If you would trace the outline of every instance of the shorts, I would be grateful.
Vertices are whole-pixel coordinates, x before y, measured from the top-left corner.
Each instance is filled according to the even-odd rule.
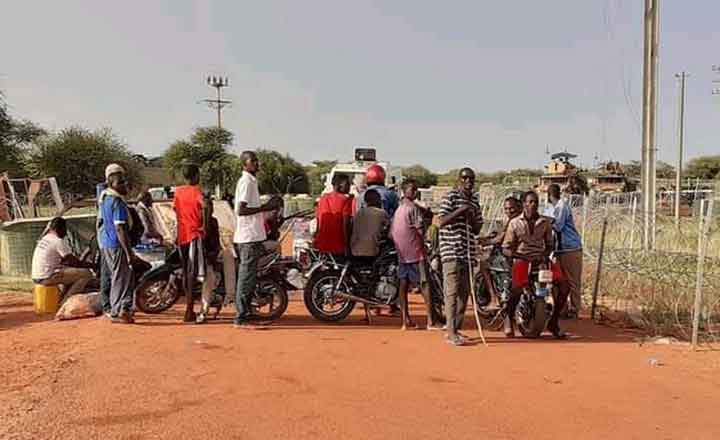
[[[512,288],[521,288],[526,287],[529,283],[529,276],[530,262],[523,260],[517,259],[513,261],[512,272]],[[564,281],[564,277],[559,263],[555,262],[550,262],[550,270],[552,271],[553,281],[554,282]]]
[[[408,263],[400,263],[398,270],[398,279],[401,281],[405,280],[419,287],[427,283],[427,274],[425,262],[421,261],[422,262]]]

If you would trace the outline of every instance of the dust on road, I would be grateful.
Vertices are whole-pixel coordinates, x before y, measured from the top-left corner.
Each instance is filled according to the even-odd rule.
[[[102,438],[106,439],[201,438],[375,439],[500,438],[506,439],[715,438],[720,429],[720,420],[714,410],[720,398],[720,353],[714,352],[690,353],[682,346],[638,345],[633,334],[593,325],[586,320],[568,325],[569,330],[582,337],[568,341],[507,339],[493,332],[488,339],[490,346],[452,347],[445,343],[439,333],[423,331],[400,333],[397,319],[383,318],[370,327],[359,322],[363,315],[356,313],[343,325],[327,325],[311,319],[300,300],[293,300],[285,317],[267,331],[242,331],[232,328],[228,310],[220,321],[201,326],[181,324],[179,309],[157,316],[139,316],[137,326],[118,326],[101,319],[54,322],[35,318],[27,295],[0,294],[0,438]],[[419,316],[422,306],[414,303],[415,314]],[[659,360],[662,366],[652,364],[651,359]]]

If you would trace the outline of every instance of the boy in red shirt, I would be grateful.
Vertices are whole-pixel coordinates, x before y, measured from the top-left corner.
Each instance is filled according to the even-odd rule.
[[[334,191],[321,197],[316,208],[317,231],[315,236],[314,247],[321,252],[341,256],[347,256],[350,239],[350,222],[352,215],[352,198],[348,196],[350,185],[349,175],[338,174],[333,177],[333,183]]]
[[[204,235],[206,221],[205,216],[205,204],[203,195],[199,185],[200,179],[200,171],[197,164],[185,164],[181,170],[186,184],[176,188],[173,204],[177,220],[177,232],[176,243],[179,248],[183,264],[184,274],[184,286],[186,301],[186,310],[183,322],[196,322],[196,317],[193,308],[194,304],[192,290],[196,280],[204,281],[205,267],[202,239]]]

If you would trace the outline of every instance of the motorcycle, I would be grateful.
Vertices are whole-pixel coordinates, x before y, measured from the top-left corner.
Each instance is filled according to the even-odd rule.
[[[491,247],[489,257],[487,261],[489,277],[496,294],[495,301],[493,304],[493,299],[487,287],[485,276],[482,272],[478,272],[475,276],[475,293],[478,314],[483,323],[484,327],[493,331],[497,331],[501,329],[507,312],[507,304],[509,299],[512,279],[511,268],[507,258],[503,254],[500,246],[495,245]]]
[[[257,274],[257,288],[249,301],[255,317],[265,320],[276,320],[286,311],[288,304],[288,290],[297,290],[296,286],[290,283],[287,279],[291,270],[300,270],[299,266],[292,258],[282,257],[278,252],[272,252],[259,258]],[[147,272],[140,280],[135,292],[137,308],[145,313],[152,314],[161,313],[174,305],[182,295],[184,283],[182,265],[179,251],[174,249],[163,264]],[[218,286],[215,290],[215,297],[210,306],[216,308],[215,315],[216,318],[224,304],[231,303],[234,296],[234,273],[236,268],[234,262],[228,270],[221,270]],[[197,282],[193,288],[193,295],[196,299],[201,297],[202,283]],[[232,252],[225,251],[222,258],[232,258]]]
[[[310,251],[315,259],[306,275],[308,281],[304,291],[304,302],[311,315],[320,321],[335,322],[345,319],[352,311],[357,303],[373,307],[390,307],[398,303],[399,288],[397,275],[398,267],[397,252],[390,241],[382,242],[380,256],[371,263],[350,259],[343,260],[334,256]],[[441,285],[437,283],[437,277],[429,273],[429,283],[434,313],[439,321],[443,316],[443,302]]]
[[[293,257],[283,257],[276,248],[262,256],[258,262],[256,290],[250,299],[253,316],[262,320],[276,320],[286,311],[289,302],[288,291],[300,290],[301,286],[297,286],[289,281],[290,278],[298,278],[303,268]],[[141,278],[135,292],[137,308],[146,313],[155,314],[166,310],[176,303],[182,294],[183,276],[180,255],[177,249],[171,253],[163,264],[152,269]],[[222,270],[216,272],[220,273],[218,286],[215,290],[215,296],[210,305],[215,308],[216,318],[224,304],[233,304],[237,271],[235,256],[232,250],[226,248],[221,255]],[[285,224],[285,234],[278,238],[278,243],[283,241],[296,219],[306,215],[311,211],[301,211],[282,219],[277,228]],[[201,294],[202,284],[197,282],[193,289],[194,299],[200,298]]]
[[[518,304],[516,308],[514,318],[519,331],[524,337],[533,338],[539,337],[545,329],[553,310],[553,304],[547,301],[553,287],[553,277],[552,272],[548,269],[543,268],[544,265],[530,263],[529,268],[529,283],[523,290]]]

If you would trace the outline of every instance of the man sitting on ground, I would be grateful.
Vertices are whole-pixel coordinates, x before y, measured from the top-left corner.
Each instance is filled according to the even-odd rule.
[[[50,221],[49,230],[37,244],[33,254],[31,276],[34,283],[46,286],[53,286],[62,285],[64,289],[64,297],[66,298],[83,290],[85,286],[94,276],[90,269],[94,265],[88,262],[84,262],[74,255],[65,240],[67,233],[67,227],[66,220],[60,217],[55,217]]]

